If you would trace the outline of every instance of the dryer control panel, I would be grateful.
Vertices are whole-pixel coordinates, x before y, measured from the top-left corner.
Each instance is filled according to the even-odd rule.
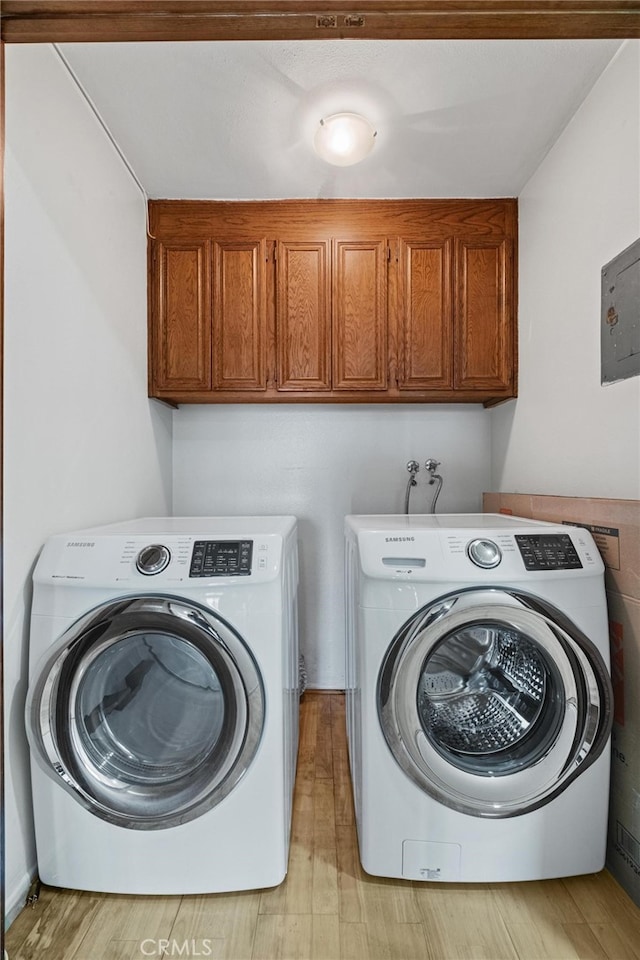
[[[249,576],[251,572],[253,545],[253,540],[229,541],[198,540],[194,543],[189,573],[189,577],[207,577]]]

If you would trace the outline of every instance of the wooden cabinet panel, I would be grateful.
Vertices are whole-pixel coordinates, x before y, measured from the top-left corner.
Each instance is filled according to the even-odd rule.
[[[266,253],[266,240],[244,242],[213,242],[214,255],[212,309],[213,351],[213,388],[217,390],[245,391],[266,390],[266,277],[265,273]]]
[[[351,241],[333,240],[333,389],[360,391],[386,390],[388,377],[387,356],[386,270],[387,262],[387,241]]]
[[[517,395],[516,279],[517,207],[516,200],[440,200],[151,201],[149,206],[151,241],[149,292],[149,394],[173,403],[288,402],[478,402],[492,404]]]
[[[420,389],[451,388],[453,384],[453,363],[452,340],[453,321],[452,308],[452,241],[428,242],[400,240],[398,256],[399,278],[398,327],[400,358],[398,383],[400,389]]]
[[[330,263],[330,248],[328,242],[290,242],[278,241],[276,254],[277,270],[276,337],[278,359],[277,390],[331,390]]]
[[[150,349],[152,375],[156,389],[193,390],[207,390],[211,388],[211,335],[209,289],[209,243],[204,242],[193,244],[169,244],[157,243],[154,249],[154,260],[156,279],[152,289],[154,324],[152,330]]]
[[[508,279],[512,275],[510,246],[506,240],[499,242],[468,242],[460,240],[456,249],[458,282],[457,335],[455,347],[456,361],[456,387],[483,390],[507,390],[512,386],[513,366],[513,339],[511,291]]]

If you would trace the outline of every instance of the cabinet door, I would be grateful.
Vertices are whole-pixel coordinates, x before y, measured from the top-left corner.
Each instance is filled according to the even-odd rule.
[[[453,388],[452,280],[451,276],[452,240],[429,242],[401,240],[399,244],[399,282],[398,331],[400,355],[398,384],[400,389],[422,389]]]
[[[386,390],[388,381],[387,334],[387,240],[369,241],[349,241],[333,240],[333,389],[355,391]]]
[[[514,353],[512,318],[511,267],[511,244],[505,240],[499,242],[458,240],[456,254],[456,269],[458,296],[455,325],[456,387],[465,389],[492,390],[508,390],[512,388]]]
[[[278,241],[276,254],[277,274],[276,333],[278,362],[277,383],[278,390],[329,390],[331,373],[330,278],[330,249],[328,241],[312,242],[292,242]]]
[[[151,288],[151,392],[165,390],[197,391],[211,389],[211,340],[209,246],[207,241],[200,243],[156,243],[153,253]]]
[[[266,240],[213,243],[213,292],[212,296],[213,334],[213,386],[214,390],[243,391],[266,390],[267,299],[266,294]]]

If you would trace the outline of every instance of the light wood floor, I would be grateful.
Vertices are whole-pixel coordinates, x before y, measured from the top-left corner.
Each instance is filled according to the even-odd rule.
[[[202,896],[166,897],[129,897],[43,888],[38,904],[22,911],[8,932],[6,946],[11,960],[130,960],[163,956],[224,958],[228,960],[414,960],[640,960],[640,912],[607,872],[591,876],[533,883],[477,885],[422,883],[371,878],[359,866],[345,739],[343,695],[306,692],[301,707],[301,732],[289,872],[284,884],[272,890]]]

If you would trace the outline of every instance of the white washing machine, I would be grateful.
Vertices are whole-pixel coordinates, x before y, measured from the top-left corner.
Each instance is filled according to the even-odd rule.
[[[590,533],[583,529],[498,515],[471,515],[346,517],[347,637],[347,727],[361,862],[369,874],[415,880],[472,882],[532,880],[600,871],[605,859],[612,707],[607,617],[602,562]]]
[[[298,736],[297,543],[294,517],[244,518],[147,518],[52,537],[44,547],[35,569],[26,722],[31,749],[33,800],[39,875],[46,884],[87,890],[139,894],[193,894],[269,887],[280,883],[286,875]]]

